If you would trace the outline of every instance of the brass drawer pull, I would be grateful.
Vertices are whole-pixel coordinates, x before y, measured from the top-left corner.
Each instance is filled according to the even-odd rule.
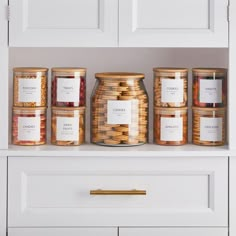
[[[146,190],[139,190],[133,189],[135,190],[106,190],[98,189],[96,190],[90,190],[90,195],[146,195]]]

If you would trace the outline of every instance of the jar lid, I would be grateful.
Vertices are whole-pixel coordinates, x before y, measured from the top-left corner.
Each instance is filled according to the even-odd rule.
[[[168,111],[172,112],[177,111],[187,111],[188,109],[188,107],[180,107],[172,108],[174,107],[169,108],[163,107],[155,107],[155,109],[154,107],[155,111]]]
[[[50,69],[52,70],[50,71],[55,72],[86,72],[86,68],[78,67],[55,67]]]
[[[48,68],[38,67],[17,67],[12,69],[14,70],[12,71],[17,72],[47,72],[48,70]]]
[[[200,111],[204,111],[202,112],[207,111],[226,111],[227,108],[225,107],[209,108],[207,108],[203,107],[205,108],[193,106],[192,109],[193,110]]]
[[[194,68],[191,70],[195,73],[223,73],[227,72],[227,69],[225,68]]]
[[[96,78],[101,79],[99,78],[104,79],[144,79],[145,75],[141,73],[124,72],[105,72],[103,73],[96,73],[95,76]]]
[[[152,71],[157,72],[172,72],[170,73],[177,72],[181,72],[185,73],[189,71],[188,70],[187,68],[182,68],[168,67],[157,67],[152,69],[154,70]]]
[[[12,110],[16,111],[14,110],[28,111],[34,111],[38,110],[42,111],[46,111],[47,107],[19,107],[13,106]]]
[[[85,108],[87,107],[62,107],[52,106],[52,110],[55,111],[57,110],[62,111],[71,111],[78,110],[85,111]]]

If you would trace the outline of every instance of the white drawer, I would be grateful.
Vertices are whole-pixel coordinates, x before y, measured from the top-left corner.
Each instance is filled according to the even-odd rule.
[[[197,157],[169,158],[165,157],[151,158],[111,157],[58,158],[16,157],[9,157],[9,219],[8,223],[10,227],[41,227],[46,226],[50,227],[65,226],[227,226],[228,170],[228,157]],[[98,189],[107,190],[145,190],[147,195],[90,195],[90,191]]]

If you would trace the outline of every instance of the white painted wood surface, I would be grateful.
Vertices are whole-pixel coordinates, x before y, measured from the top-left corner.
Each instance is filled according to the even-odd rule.
[[[190,157],[170,158],[166,157],[153,159],[147,158],[130,158],[124,157],[106,157],[97,159],[97,157],[72,158],[68,157],[61,158],[9,157],[9,219],[8,223],[9,227],[49,227],[92,226],[218,226],[227,226],[228,222],[228,188],[227,184],[228,178],[228,157]],[[148,191],[146,196],[91,196],[89,191],[97,189],[114,190],[130,190],[135,189]]]
[[[199,228],[168,228],[170,229],[164,228],[119,228],[119,236],[159,236],[157,235],[164,236],[228,236],[228,229],[226,228]]]
[[[228,0],[154,0],[120,0],[119,5],[119,46],[130,47],[228,47],[228,31],[227,10]]]
[[[118,28],[118,0],[59,0],[61,1],[53,0],[29,0],[10,0],[10,7],[11,15],[9,28],[10,42],[9,40],[10,46],[33,47],[33,46],[40,47],[92,47],[96,46],[101,47],[112,47],[117,46]]]
[[[230,232],[229,236],[233,236],[236,235],[236,186],[235,182],[236,178],[236,156],[232,156],[231,158],[230,156],[229,167],[229,218]]]
[[[44,228],[9,228],[8,235],[11,236],[61,236],[118,236],[118,229],[116,228],[67,228],[68,229],[62,228],[52,228],[54,229]]]

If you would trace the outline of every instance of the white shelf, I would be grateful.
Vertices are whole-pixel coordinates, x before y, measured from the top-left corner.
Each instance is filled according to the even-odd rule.
[[[35,156],[39,157],[48,156],[66,157],[67,156],[74,157],[84,156],[109,157],[116,156],[139,157],[162,157],[196,156],[230,156],[230,151],[227,146],[211,147],[198,146],[190,144],[182,146],[161,146],[153,144],[146,144],[141,146],[125,147],[110,147],[102,146],[91,144],[85,144],[77,147],[59,146],[52,145],[32,146],[32,147],[9,145],[9,148],[6,150],[1,150],[1,155],[6,156]]]

